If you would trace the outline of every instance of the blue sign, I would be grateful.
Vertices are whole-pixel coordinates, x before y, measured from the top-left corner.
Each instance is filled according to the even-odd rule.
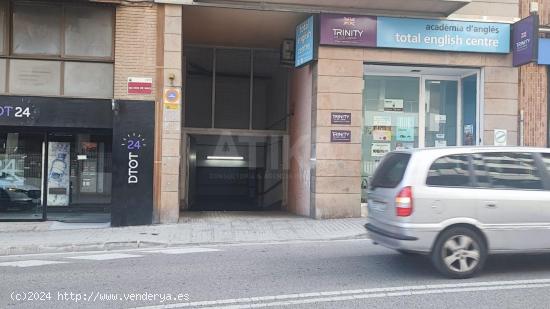
[[[498,53],[510,53],[510,24],[440,20],[403,18],[382,17],[378,17],[377,26],[377,47],[432,50],[467,52]]]
[[[550,65],[550,39],[548,38],[539,38],[538,55],[538,64],[545,65]]]
[[[295,67],[298,67],[308,63],[314,59],[314,16],[310,16],[310,17],[296,27],[296,37],[295,60]]]

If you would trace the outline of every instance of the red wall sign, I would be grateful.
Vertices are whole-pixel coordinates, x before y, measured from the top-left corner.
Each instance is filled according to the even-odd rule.
[[[128,77],[128,81],[127,86],[127,90],[128,94],[140,94],[138,95],[147,94],[152,94],[152,78]]]

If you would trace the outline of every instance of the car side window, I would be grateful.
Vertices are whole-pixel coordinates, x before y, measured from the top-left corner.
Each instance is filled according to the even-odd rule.
[[[456,187],[466,187],[471,185],[469,170],[469,159],[468,155],[451,155],[449,156],[441,157],[434,161],[430,168],[426,182],[427,185],[433,186]]]
[[[534,157],[531,153],[494,153],[490,153],[473,154],[473,168],[477,186],[480,187],[500,189],[541,190],[544,188],[541,173],[537,168]]]

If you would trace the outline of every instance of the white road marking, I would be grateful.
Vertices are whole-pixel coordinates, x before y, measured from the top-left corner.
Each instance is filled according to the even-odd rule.
[[[475,282],[452,284],[441,284],[409,286],[333,291],[293,294],[288,294],[269,296],[253,297],[207,301],[202,301],[141,307],[135,307],[141,309],[182,308],[193,307],[208,308],[212,309],[216,308],[233,309],[266,307],[340,301],[345,301],[374,298],[395,297],[418,295],[452,293],[476,292],[487,291],[541,288],[550,287],[550,279],[534,279],[532,280],[496,281],[484,282]]]
[[[9,266],[14,267],[26,267],[41,266],[45,265],[62,264],[67,263],[69,262],[56,261],[36,260],[22,260],[24,261],[20,261],[6,262],[0,263],[0,266],[4,266],[9,267]]]
[[[65,258],[73,259],[94,260],[110,260],[128,258],[133,258],[142,257],[141,255],[137,255],[118,253],[106,253],[108,254],[87,255],[86,255],[67,257]]]
[[[169,248],[167,249],[149,250],[143,252],[153,253],[172,254],[183,254],[194,253],[211,252],[222,251],[219,249],[206,248],[196,247],[189,247],[187,248]]]

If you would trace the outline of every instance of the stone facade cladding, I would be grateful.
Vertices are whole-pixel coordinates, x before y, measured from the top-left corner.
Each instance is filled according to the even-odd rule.
[[[484,135],[484,144],[493,145],[493,129],[508,129],[508,145],[518,145],[518,69],[512,67],[511,54],[505,55],[406,50],[370,49],[322,46],[319,51],[318,70],[318,79],[316,87],[317,102],[314,112],[315,149],[316,167],[313,193],[317,218],[356,217],[360,215],[361,191],[361,159],[362,149],[361,145],[363,78],[364,63],[440,66],[481,68],[483,82],[481,92],[484,103],[483,119]],[[329,116],[332,111],[348,111],[352,113],[352,126],[339,127],[331,125]],[[351,130],[352,134],[351,143],[330,143],[329,134],[331,129],[342,129]]]

